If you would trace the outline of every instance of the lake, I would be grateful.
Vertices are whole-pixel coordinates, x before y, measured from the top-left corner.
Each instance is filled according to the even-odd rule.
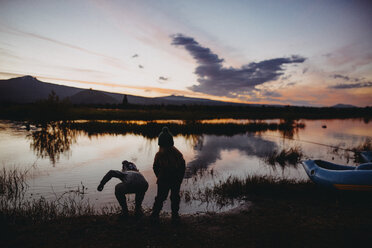
[[[143,204],[144,208],[151,208],[156,194],[156,179],[152,169],[153,158],[158,149],[157,137],[163,125],[167,125],[174,136],[174,144],[184,155],[187,165],[187,172],[181,189],[185,191],[196,192],[201,188],[212,185],[231,176],[261,175],[302,180],[308,180],[306,173],[300,164],[281,164],[271,165],[267,160],[268,155],[275,151],[280,151],[284,148],[296,148],[302,151],[303,159],[312,158],[328,160],[337,163],[353,165],[358,164],[353,158],[354,153],[347,150],[356,147],[372,138],[372,122],[360,119],[306,120],[287,121],[281,120],[245,120],[221,119],[190,122],[176,120],[111,122],[107,121],[76,121],[72,124],[52,123],[41,125],[29,125],[22,122],[0,121],[0,155],[2,166],[7,169],[16,168],[28,170],[28,189],[27,197],[32,198],[44,197],[51,200],[55,199],[69,191],[84,188],[83,198],[93,204],[97,210],[105,206],[118,207],[114,194],[114,187],[120,180],[114,179],[107,183],[102,192],[97,192],[96,188],[105,173],[110,170],[120,170],[122,160],[133,161],[148,181],[150,185]],[[221,205],[214,202],[187,201],[182,197],[180,213],[201,213],[211,211],[219,212],[228,210],[239,205],[239,201]],[[170,212],[170,203],[168,199],[162,210]],[[135,199],[131,195],[130,202]]]

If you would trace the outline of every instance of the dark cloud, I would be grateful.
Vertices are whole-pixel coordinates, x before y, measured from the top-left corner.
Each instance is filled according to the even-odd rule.
[[[336,79],[343,79],[348,81],[351,79],[347,76],[346,76],[338,74],[335,74],[331,76]]]
[[[168,78],[161,76],[160,75],[159,80],[166,81],[168,80]]]
[[[145,68],[141,65],[139,65],[137,66],[141,69]]]
[[[304,74],[310,69],[308,68],[304,68],[302,72]]]
[[[261,94],[266,97],[279,97],[283,96],[279,93],[274,91],[263,90],[262,92],[261,90]]]
[[[336,79],[342,79],[346,81],[351,81],[358,82],[364,79],[362,78],[353,78],[346,76],[338,74],[333,74],[335,75],[330,76]]]
[[[335,85],[329,86],[329,88],[336,89],[346,89],[361,88],[365,88],[372,87],[372,82],[367,82],[363,81],[366,79],[362,78],[355,78],[339,74],[333,74],[335,75],[331,75],[331,77],[337,79],[341,79],[345,81],[349,81],[346,83],[342,83]],[[354,83],[349,83],[351,82],[356,82]]]
[[[131,57],[134,58],[139,57],[139,55],[137,54],[135,54]]]
[[[337,89],[344,89],[361,88],[365,88],[372,87],[372,82],[360,82],[362,83],[348,84],[339,84],[331,86],[328,88]]]
[[[266,60],[259,62],[255,62],[245,65],[240,68],[235,68],[231,67],[227,68],[222,65],[224,60],[220,58],[208,48],[202,46],[191,37],[184,36],[183,34],[178,34],[171,37],[173,38],[172,45],[184,47],[198,63],[198,67],[195,69],[195,73],[198,77],[199,85],[194,85],[188,88],[192,90],[192,91],[205,93],[214,95],[235,97],[240,94],[246,94],[254,89],[258,85],[277,79],[284,74],[283,66],[286,64],[303,63],[306,59],[306,58],[296,55],[289,57],[277,58]]]

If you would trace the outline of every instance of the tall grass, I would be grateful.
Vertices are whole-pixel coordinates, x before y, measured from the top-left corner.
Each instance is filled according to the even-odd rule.
[[[350,146],[348,147],[343,143],[339,144],[339,145],[332,148],[330,152],[334,155],[335,155],[341,158],[346,159],[346,162],[349,163],[350,159],[356,163],[364,163],[364,161],[362,157],[361,156],[361,152],[366,151],[372,151],[372,139],[370,138],[366,138],[365,140],[354,146]]]
[[[23,221],[40,222],[61,218],[95,214],[93,206],[81,196],[84,194],[85,186],[79,187],[75,190],[70,190],[52,200],[48,200],[43,197],[36,199],[26,199],[25,196],[28,189],[27,180],[27,171],[22,171],[18,169],[10,169],[3,168],[0,172],[0,221],[3,221],[7,223]]]
[[[268,196],[281,197],[285,195],[290,196],[296,196],[315,189],[315,185],[310,181],[290,179],[271,177],[273,176],[265,176],[249,175],[243,178],[230,176],[225,180],[216,181],[212,186],[201,188],[195,191],[191,190],[186,190],[182,191],[182,196],[186,203],[195,200],[208,203],[212,202],[216,202],[218,205],[223,206],[236,199],[240,199],[253,196],[261,195]]]
[[[21,171],[18,169],[12,168],[14,169],[8,169],[8,171],[5,167],[1,170],[0,175],[0,196],[5,199],[10,200],[22,199],[24,197],[24,193],[28,186],[26,182],[26,177],[27,171]]]
[[[364,161],[364,160],[361,156],[361,152],[364,151],[372,151],[372,140],[371,138],[367,138],[364,142],[360,143],[358,146],[354,147],[351,149],[354,153],[354,161],[358,163],[363,163]]]
[[[233,123],[204,123],[200,121],[191,121],[180,124],[171,122],[167,123],[161,122],[159,123],[154,121],[140,124],[136,123],[104,122],[96,121],[91,121],[87,122],[72,122],[68,123],[68,127],[73,130],[77,130],[85,132],[89,135],[109,133],[116,134],[128,134],[126,133],[138,134],[151,139],[157,138],[164,125],[167,125],[174,135],[200,135],[207,134],[231,136],[238,134],[243,134],[247,132],[256,132],[275,131],[288,132],[292,134],[296,132],[299,129],[305,128],[304,124],[296,121],[290,122],[269,123],[267,122],[252,122],[243,124]]]
[[[283,191],[293,191],[301,190],[305,187],[311,187],[313,184],[309,181],[291,179],[271,177],[269,176],[247,176],[244,178],[233,177],[229,177],[226,181],[221,181],[209,190],[212,194],[231,198],[243,196],[250,194],[269,193],[271,194],[276,192]]]
[[[280,166],[285,167],[286,165],[290,165],[297,166],[298,164],[304,156],[301,147],[297,146],[296,147],[292,147],[287,149],[282,149],[281,151],[275,150],[270,154],[269,153],[265,160],[268,164],[273,165],[279,164]]]
[[[357,146],[352,148],[352,149],[354,152],[367,151],[372,151],[372,139],[370,138],[366,138],[364,142],[361,143]]]

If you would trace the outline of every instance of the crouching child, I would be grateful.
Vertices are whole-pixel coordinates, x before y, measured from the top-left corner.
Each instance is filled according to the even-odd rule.
[[[117,184],[115,188],[115,195],[122,209],[122,217],[128,217],[128,210],[126,198],[126,194],[135,194],[135,216],[140,217],[143,215],[142,206],[141,207],[146,192],[148,188],[148,183],[142,174],[138,170],[135,164],[126,160],[122,162],[122,171],[114,170],[110,170],[103,178],[97,188],[98,191],[102,191],[105,185],[110,179],[114,177],[120,179],[121,183]]]

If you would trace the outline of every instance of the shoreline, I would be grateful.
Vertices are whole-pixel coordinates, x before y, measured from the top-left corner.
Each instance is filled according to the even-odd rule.
[[[39,121],[66,120],[190,120],[204,120],[220,118],[247,119],[265,120],[270,119],[343,119],[358,118],[365,119],[369,121],[372,117],[372,107],[356,108],[309,107],[289,106],[273,107],[275,106],[259,106],[255,107],[251,106],[244,107],[222,106],[214,106],[192,105],[188,106],[158,105],[132,105],[124,107],[119,105],[85,106],[79,106],[65,105],[61,103],[44,103],[42,104],[33,103],[29,104],[0,104],[0,119]]]
[[[151,224],[148,215],[137,221],[133,216],[126,220],[122,220],[116,215],[86,216],[59,219],[40,223],[20,223],[1,225],[1,232],[4,247],[166,247],[337,247],[358,247],[372,241],[371,233],[372,229],[372,201],[363,197],[371,194],[347,194],[346,197],[336,197],[330,201],[325,198],[288,196],[289,197],[271,196],[254,196],[250,207],[218,214],[213,213],[190,215],[182,215],[180,224],[176,226],[171,224],[170,218],[163,215],[159,225]]]

